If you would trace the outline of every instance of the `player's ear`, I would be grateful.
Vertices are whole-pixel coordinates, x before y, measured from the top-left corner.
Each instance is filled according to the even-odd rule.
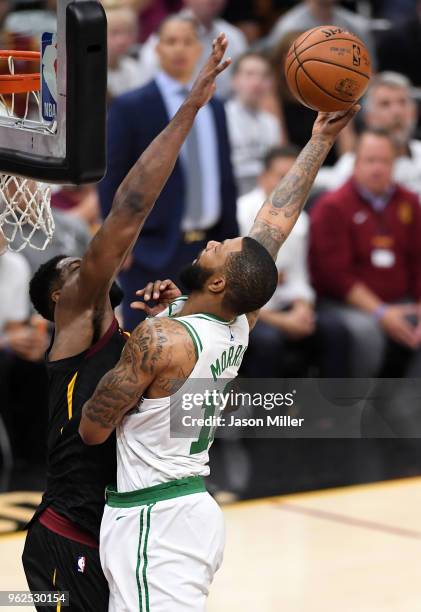
[[[51,297],[52,302],[55,304],[58,302],[61,292],[61,290],[56,290],[52,292]]]
[[[226,286],[226,280],[224,276],[223,275],[219,275],[217,276],[213,276],[209,281],[208,285],[208,289],[211,293],[216,294],[222,293],[225,290]]]

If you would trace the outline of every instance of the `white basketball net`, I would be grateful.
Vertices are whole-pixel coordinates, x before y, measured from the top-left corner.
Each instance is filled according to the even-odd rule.
[[[9,250],[17,252],[21,251],[28,245],[37,250],[45,250],[52,240],[55,226],[50,207],[51,197],[51,186],[28,178],[0,174],[0,240],[0,246],[5,241]],[[26,129],[54,133],[56,128],[56,123],[49,125],[43,119],[41,110],[40,91],[31,91],[26,93],[16,95],[25,96],[25,104],[23,116],[17,116],[15,109],[15,94],[0,95],[0,123],[8,125],[16,129]],[[7,59],[10,75],[15,74],[14,58],[10,55]]]
[[[45,183],[40,183],[31,179],[6,175],[0,175],[0,233],[8,245],[9,250],[18,252],[29,246],[37,250],[45,250],[52,240],[55,226],[50,207],[51,195],[51,186]]]

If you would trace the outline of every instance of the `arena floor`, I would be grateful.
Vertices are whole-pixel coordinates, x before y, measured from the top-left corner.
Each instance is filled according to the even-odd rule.
[[[207,612],[412,612],[421,612],[421,477],[389,482],[279,497],[230,505],[224,508],[227,527],[227,543],[224,565],[215,578]],[[23,536],[18,534],[0,536],[0,590],[26,589],[20,563]]]

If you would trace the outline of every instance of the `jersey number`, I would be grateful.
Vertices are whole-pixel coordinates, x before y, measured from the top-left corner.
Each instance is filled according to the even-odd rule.
[[[200,431],[198,440],[192,443],[190,447],[190,455],[197,454],[202,452],[206,450],[213,440],[215,434],[216,428],[209,425],[204,425]],[[206,406],[204,413],[203,418],[206,419],[210,418],[210,420],[214,417],[216,408],[211,399],[211,401]]]

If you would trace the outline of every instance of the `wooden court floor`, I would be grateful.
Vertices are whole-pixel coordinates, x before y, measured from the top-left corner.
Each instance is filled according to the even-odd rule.
[[[224,508],[227,532],[227,543],[224,563],[214,582],[207,612],[421,612],[421,477],[390,482],[279,497],[235,504]],[[25,589],[25,582],[20,565],[20,556],[23,543],[22,534],[0,536],[0,590]]]

